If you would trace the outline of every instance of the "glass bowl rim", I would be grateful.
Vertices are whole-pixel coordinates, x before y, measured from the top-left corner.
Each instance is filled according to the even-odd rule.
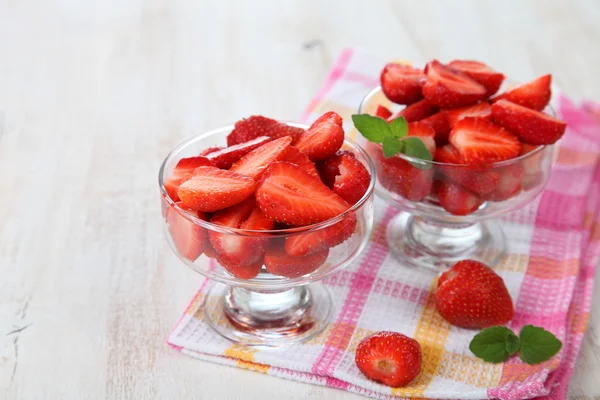
[[[180,216],[182,216],[193,223],[209,230],[224,233],[246,236],[250,236],[255,238],[266,237],[272,238],[277,237],[283,237],[293,234],[307,233],[317,231],[333,225],[341,221],[348,215],[352,214],[357,210],[373,195],[376,181],[376,176],[375,165],[367,152],[357,143],[351,139],[346,137],[344,139],[344,143],[349,142],[353,148],[352,151],[358,151],[362,157],[366,160],[370,174],[370,181],[366,192],[357,202],[345,211],[332,218],[313,224],[300,227],[289,228],[277,230],[253,230],[228,227],[211,223],[195,216],[177,205],[169,196],[164,185],[164,171],[167,163],[180,151],[192,142],[218,134],[231,131],[234,127],[233,125],[228,125],[205,132],[191,137],[178,144],[174,149],[169,152],[163,161],[160,167],[158,177],[158,181],[161,194],[167,203],[168,207],[176,210]],[[278,121],[294,127],[306,129],[311,125],[282,120]]]

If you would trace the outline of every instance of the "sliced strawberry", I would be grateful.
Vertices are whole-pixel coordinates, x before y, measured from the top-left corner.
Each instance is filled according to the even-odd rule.
[[[300,136],[295,145],[299,150],[307,155],[312,162],[322,160],[334,154],[342,145],[344,140],[343,119],[336,113],[331,111],[324,114],[315,121],[304,134]]]
[[[422,122],[412,122],[408,124],[408,137],[416,137],[420,138],[423,142],[425,146],[433,157],[435,154],[436,149],[435,136],[436,132],[429,124]]]
[[[499,125],[509,130],[515,134],[524,142],[529,144],[540,145],[552,144],[559,140],[565,132],[566,128],[566,123],[541,112],[522,106],[516,104],[506,100],[500,100],[492,105],[492,114],[495,122]]]
[[[215,167],[199,167],[194,170],[193,177],[181,184],[178,191],[178,195],[184,205],[194,210],[207,212],[211,212],[230,207],[243,201],[252,195],[256,186],[256,182],[252,178],[226,170],[222,170]]]
[[[299,166],[306,172],[310,175],[317,177],[319,176],[317,169],[313,163],[306,154],[300,151],[294,146],[289,146],[282,158],[281,157],[280,161],[285,161]]]
[[[495,172],[499,173],[499,180],[493,191],[486,196],[486,200],[499,201],[504,201],[521,193],[523,180],[525,173],[523,167],[517,164],[500,167],[495,169]]]
[[[451,145],[446,145],[436,150],[436,154],[435,161],[447,164],[458,164],[459,166],[444,165],[439,167],[440,171],[447,177],[456,183],[460,184],[471,192],[481,196],[489,193],[494,190],[500,179],[500,174],[494,170],[488,170],[471,166],[461,165],[463,163],[457,150]]]
[[[232,275],[238,278],[243,279],[251,279],[255,277],[259,274],[264,263],[264,261],[262,257],[258,260],[250,264],[231,264],[227,261],[223,259],[217,254],[216,259],[219,263],[222,266]]]
[[[396,115],[388,119],[392,120],[400,116],[404,116],[407,122],[413,122],[421,120],[430,116],[437,112],[438,108],[427,101],[427,100],[423,99],[419,101],[411,104],[407,106]]]
[[[489,97],[497,92],[505,78],[503,74],[496,71],[487,65],[481,62],[468,60],[454,60],[448,64],[450,67],[463,73],[479,83],[485,87],[487,92],[485,97]]]
[[[535,154],[532,154],[526,157],[521,160],[521,164],[525,171],[526,175],[531,175],[538,172],[542,170],[543,152],[540,151]],[[522,143],[522,147],[521,149],[520,156],[528,154],[536,150],[541,146],[537,145],[533,145],[525,143]]]
[[[423,96],[421,88],[424,77],[423,71],[419,69],[403,64],[395,63],[388,63],[381,72],[380,79],[382,90],[388,99],[393,102],[399,104],[410,104],[420,100]]]
[[[290,136],[286,136],[281,138],[268,142],[250,152],[233,164],[229,170],[252,178],[258,181],[263,173],[268,168],[270,164],[283,158],[284,154],[287,150],[292,140]]]
[[[352,206],[359,201],[366,192],[370,184],[371,176],[363,164],[355,158],[345,154],[340,157],[339,172],[335,180],[332,190],[348,203]]]
[[[387,120],[392,114],[392,112],[386,107],[382,105],[378,105],[375,111],[375,113],[374,115]]]
[[[251,116],[236,122],[233,131],[227,137],[227,145],[231,146],[249,141],[262,136],[267,136],[273,139],[277,139],[286,136],[292,137],[292,144],[304,133],[304,129],[291,126],[273,119],[268,118],[261,116]]]
[[[205,248],[207,243],[206,230],[202,227],[187,219],[177,210],[172,205],[167,211],[167,220],[169,232],[172,240],[179,255],[192,263],[201,255]],[[189,209],[183,204],[179,202],[175,203],[186,212],[198,218],[206,220],[206,215],[201,212],[197,212]]]
[[[355,158],[354,152],[347,150],[340,150],[328,158],[317,163],[317,167],[319,175],[323,183],[331,189],[332,189],[335,182],[336,177],[340,174],[339,167],[343,155],[347,155],[348,157]]]
[[[304,256],[316,253],[336,246],[342,243],[352,236],[356,227],[357,221],[355,214],[349,214],[341,221],[329,227],[319,229],[311,232],[294,235],[286,238],[285,247],[286,252],[292,256]]]
[[[210,258],[215,259],[217,258],[217,253],[210,242],[210,240],[208,240],[207,239],[206,244],[204,251],[204,254],[205,256]]]
[[[543,110],[549,103],[551,96],[551,84],[552,76],[548,74],[535,79],[529,82],[520,85],[507,92],[501,94],[492,99],[493,102],[503,99],[528,108],[539,111]]]
[[[458,215],[467,215],[477,210],[483,201],[480,197],[469,191],[457,184],[447,181],[440,181],[436,187],[437,196],[442,207],[451,214]]]
[[[206,156],[209,154],[223,149],[225,147],[219,146],[211,146],[202,151],[199,155],[200,156]]]
[[[181,184],[192,177],[192,173],[195,168],[202,166],[215,166],[208,158],[201,156],[195,156],[197,157],[182,158],[174,168],[173,175],[164,182],[165,189],[172,200],[176,202],[180,200],[179,199],[177,192]]]
[[[334,217],[345,211],[350,207],[348,203],[322,183],[320,179],[308,174],[299,166],[285,162],[276,162],[266,171],[256,191],[257,203],[266,216],[276,221],[295,226],[304,226],[320,222]]]
[[[521,145],[518,139],[515,135],[501,127],[485,119],[474,117],[467,117],[457,122],[450,134],[449,141],[458,151],[464,163],[471,164],[491,163],[506,160],[518,156],[521,149]]]
[[[435,139],[437,145],[442,146],[448,143],[448,139],[450,131],[450,127],[447,119],[445,111],[440,111],[420,121],[429,125],[433,128],[436,134]]]
[[[262,136],[252,140],[209,153],[206,157],[214,163],[218,168],[225,169],[229,169],[231,166],[245,155],[257,148],[272,140],[270,137]]]
[[[323,265],[326,261],[329,253],[328,249],[323,250],[306,256],[294,257],[286,253],[286,251],[279,246],[272,246],[267,249],[264,259],[264,263],[267,271],[274,275],[278,275],[290,278],[296,278],[313,272]]]
[[[427,63],[425,70],[426,80],[423,86],[423,95],[430,103],[442,108],[455,108],[474,104],[486,97],[486,88],[466,75],[450,68],[435,60]]]
[[[466,117],[478,117],[486,119],[491,120],[491,105],[487,102],[482,102],[474,105],[468,106],[446,111],[446,115],[450,128],[454,127],[458,121]]]

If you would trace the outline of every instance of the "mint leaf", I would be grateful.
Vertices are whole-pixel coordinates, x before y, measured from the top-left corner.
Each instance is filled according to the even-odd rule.
[[[421,159],[425,161],[432,161],[432,155],[426,147],[421,139],[417,137],[407,137],[401,140],[404,145],[404,148],[402,152],[408,156]],[[427,169],[431,168],[431,164],[428,162],[411,162],[412,165],[418,168],[423,169]]]
[[[473,338],[470,344],[469,348],[474,355],[488,362],[497,363],[506,361],[518,348],[519,338],[508,328],[501,326],[497,326],[484,329]]]
[[[369,141],[377,143],[383,143],[385,138],[392,137],[392,133],[388,124],[384,119],[366,114],[356,114],[352,116],[353,122],[358,131]]]
[[[551,333],[540,327],[536,327],[532,325],[525,325],[520,332],[519,337],[521,345],[520,348],[520,357],[526,364],[537,364],[547,360],[559,352],[562,346],[562,342]]]
[[[385,158],[389,158],[400,152],[402,152],[404,148],[403,142],[398,139],[394,137],[386,137],[383,142],[383,151]]]
[[[406,120],[403,116],[399,116],[401,117],[396,118],[389,123],[389,127],[393,136],[397,138],[401,138],[405,137],[408,133],[408,125]]]

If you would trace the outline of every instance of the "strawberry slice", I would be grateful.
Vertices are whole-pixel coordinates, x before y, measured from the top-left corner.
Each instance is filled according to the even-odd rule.
[[[252,178],[233,172],[213,167],[202,166],[195,169],[191,178],[180,185],[178,195],[184,205],[194,210],[206,212],[212,212],[232,206],[243,201],[252,195],[256,186],[255,182]]]
[[[326,261],[329,253],[328,249],[323,250],[306,256],[295,257],[291,256],[277,244],[276,246],[270,246],[265,253],[264,262],[267,271],[274,275],[278,275],[290,278],[296,278],[313,272],[323,265]]]
[[[304,256],[316,253],[336,246],[342,243],[351,237],[356,227],[357,221],[355,214],[349,214],[341,221],[331,226],[307,233],[290,236],[286,238],[285,247],[285,251],[292,256]]]
[[[423,71],[419,69],[403,64],[397,63],[388,63],[383,69],[380,76],[380,81],[382,90],[387,98],[391,101],[398,104],[410,104],[420,100],[423,96],[421,88],[424,77]]]
[[[453,128],[457,122],[466,117],[478,117],[486,119],[491,120],[491,105],[487,102],[483,102],[473,105],[459,108],[451,110],[448,110],[445,112],[450,128]]]
[[[517,195],[521,192],[523,180],[525,172],[522,166],[517,164],[497,168],[496,171],[499,175],[499,180],[493,191],[486,196],[486,200],[499,201],[504,201]]]
[[[214,151],[205,156],[214,163],[218,168],[225,169],[229,169],[234,163],[253,150],[272,140],[272,139],[266,136],[262,136],[252,140],[225,148],[220,150]]]
[[[458,151],[464,163],[468,164],[489,163],[506,160],[518,156],[521,149],[521,145],[518,139],[515,135],[501,127],[485,119],[474,117],[467,117],[457,122],[450,134],[449,141]]]
[[[375,113],[374,115],[387,120],[392,114],[392,112],[386,107],[382,105],[378,105],[375,111]]]
[[[425,146],[433,157],[435,155],[436,149],[435,136],[436,132],[429,124],[422,122],[412,122],[408,124],[408,137],[416,137],[420,138],[423,142]]]
[[[426,80],[422,88],[424,97],[431,103],[441,108],[453,108],[470,105],[476,103],[486,97],[486,88],[481,84],[462,73],[448,67],[436,60],[427,63],[425,70]]]
[[[427,101],[427,100],[423,99],[407,106],[396,115],[390,118],[391,121],[399,116],[404,116],[407,122],[413,122],[421,120],[430,116],[437,112],[438,108]]]
[[[291,126],[273,119],[268,118],[261,116],[251,116],[236,122],[233,131],[227,137],[227,145],[231,146],[252,140],[262,136],[267,136],[273,139],[277,139],[286,136],[292,137],[292,144],[304,133],[304,129]]]
[[[192,177],[192,173],[195,168],[202,166],[215,166],[212,162],[205,157],[199,156],[195,157],[184,158],[180,160],[174,168],[173,175],[164,182],[165,189],[170,198],[175,202],[180,201],[177,192],[181,184]]]
[[[559,140],[565,132],[566,128],[566,123],[541,112],[516,104],[506,100],[500,100],[492,105],[492,116],[497,124],[509,130],[515,134],[524,142],[529,144],[540,145],[552,144]]]
[[[299,150],[307,155],[312,162],[322,160],[334,154],[342,145],[344,140],[343,119],[336,113],[331,111],[324,114],[315,121],[304,134],[300,136],[295,145]]]
[[[171,205],[167,211],[167,220],[169,232],[178,254],[192,263],[201,255],[205,248],[207,243],[206,230],[202,227],[187,219],[177,210]],[[178,201],[177,205],[189,214],[201,219],[206,220],[206,214],[188,209],[184,204]]]
[[[501,94],[492,99],[492,103],[503,99],[522,106],[539,111],[543,110],[549,103],[551,96],[551,84],[552,76],[548,74],[535,79],[529,82],[520,85],[507,92]]]
[[[261,176],[271,163],[281,159],[291,143],[292,138],[288,136],[284,136],[284,137],[268,142],[248,153],[231,166],[229,170],[252,178],[258,181]]]
[[[437,145],[442,146],[448,143],[448,139],[450,131],[450,127],[448,121],[445,111],[440,111],[420,121],[429,125],[433,128],[436,134],[435,139]]]
[[[280,161],[285,161],[299,166],[306,172],[310,175],[317,177],[319,176],[317,169],[313,163],[306,154],[300,151],[294,146],[289,146],[282,158],[281,157]]]
[[[532,154],[522,159],[521,164],[525,171],[526,175],[531,175],[536,173],[542,170],[543,152],[539,152],[536,154]],[[522,156],[530,153],[536,150],[541,146],[537,145],[533,145],[525,143],[522,143],[522,148],[520,154]]]
[[[286,162],[274,162],[265,173],[256,191],[257,203],[265,215],[275,221],[295,226],[303,226],[317,223],[334,217],[349,209],[349,204],[323,184],[320,179],[308,174],[299,166]]]
[[[476,81],[485,87],[487,92],[485,97],[489,97],[497,92],[505,78],[503,74],[496,71],[487,65],[481,62],[469,60],[455,60],[448,63],[449,67],[459,71]]]
[[[209,154],[223,149],[225,147],[219,146],[211,146],[202,151],[199,155],[200,156],[206,156]]]
[[[342,156],[345,155],[352,158],[356,158],[353,152],[348,150],[340,150],[332,156],[328,158],[317,163],[317,167],[319,175],[323,183],[332,190],[336,177],[340,174],[339,167],[341,160]]]
[[[467,215],[477,210],[483,202],[483,201],[480,197],[457,184],[447,181],[438,181],[436,188],[436,192],[441,206],[450,213],[456,215]]]

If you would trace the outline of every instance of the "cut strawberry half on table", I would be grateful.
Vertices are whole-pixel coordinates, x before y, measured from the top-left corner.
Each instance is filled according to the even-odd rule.
[[[271,165],[264,175],[256,191],[256,197],[258,205],[266,216],[278,222],[294,226],[303,226],[321,222],[339,215],[350,207],[348,203],[322,183],[320,179],[307,173],[299,166],[286,162],[276,162]]]
[[[507,92],[499,94],[491,102],[495,102],[503,99],[528,108],[539,111],[543,110],[549,103],[551,96],[551,84],[552,76],[548,74],[535,79],[529,82],[520,85]]]
[[[267,136],[273,139],[277,139],[283,137],[288,136],[292,137],[292,144],[304,133],[304,129],[291,126],[273,119],[260,116],[251,116],[236,122],[233,131],[227,137],[227,145],[231,146],[249,141],[262,136]]]
[[[522,189],[522,184],[525,172],[522,166],[517,164],[496,168],[496,171],[499,175],[499,179],[492,192],[487,195],[485,199],[495,201],[503,201],[518,195]]]
[[[506,100],[500,100],[492,105],[492,115],[495,123],[509,130],[518,136],[525,143],[536,145],[541,145],[552,144],[559,140],[565,132],[566,128],[566,123],[541,112],[516,104]]]
[[[340,174],[339,167],[341,160],[342,156],[345,155],[352,158],[356,158],[353,152],[348,150],[340,150],[332,156],[328,158],[317,163],[317,168],[321,179],[324,184],[332,190],[336,177]]]
[[[438,108],[430,103],[425,99],[419,101],[411,104],[389,119],[392,120],[400,116],[404,116],[407,122],[413,122],[421,120],[430,116],[437,112]]]
[[[173,174],[171,177],[164,181],[165,190],[171,199],[176,202],[180,200],[177,192],[181,184],[192,177],[192,173],[195,168],[202,166],[215,166],[208,158],[201,156],[195,156],[197,157],[182,158],[177,164],[174,169]]]
[[[292,256],[304,256],[316,253],[326,249],[334,247],[344,242],[352,236],[356,227],[357,221],[355,214],[349,214],[339,222],[329,227],[319,229],[311,232],[294,235],[286,238],[285,247],[286,252]]]
[[[246,142],[238,144],[219,150],[209,153],[206,157],[214,163],[218,168],[225,169],[229,169],[232,165],[246,154],[272,140],[272,138],[265,136],[261,136]]]
[[[301,152],[297,148],[293,146],[289,146],[280,161],[285,161],[300,166],[305,172],[318,178],[319,174],[316,167],[306,154]]]
[[[307,155],[313,162],[325,159],[336,153],[342,145],[344,140],[343,119],[336,113],[331,111],[324,114],[315,121],[304,134],[300,136],[294,146]]]
[[[182,203],[191,209],[206,212],[212,212],[230,207],[243,201],[252,195],[256,187],[256,183],[252,178],[233,172],[213,167],[202,166],[195,169],[191,178],[180,185],[178,195]]]
[[[229,170],[252,178],[258,181],[263,173],[268,168],[270,164],[283,158],[292,140],[290,136],[286,136],[281,138],[268,142],[250,152],[233,164]]]
[[[450,131],[450,127],[446,115],[446,111],[440,111],[424,119],[420,120],[420,122],[425,123],[431,126],[434,130],[436,134],[435,139],[437,145],[442,146],[448,143],[448,139]]]
[[[296,278],[313,272],[323,265],[326,261],[329,253],[328,249],[323,250],[309,255],[297,257],[291,256],[279,245],[274,246],[270,246],[265,253],[264,262],[267,271],[274,275],[278,275],[290,278]]]
[[[429,124],[422,122],[412,122],[408,124],[408,132],[407,136],[412,137],[416,137],[420,138],[423,142],[425,146],[432,156],[435,156],[436,149],[435,136],[436,132]]]
[[[386,107],[382,105],[378,105],[375,111],[375,113],[374,115],[386,120],[390,117],[392,116],[392,112]]]
[[[206,246],[207,240],[206,230],[192,221],[188,219],[180,213],[185,212],[197,218],[206,220],[206,213],[198,212],[188,209],[183,203],[179,202],[175,204],[185,211],[179,211],[171,205],[167,211],[167,223],[171,238],[179,255],[193,263],[203,252]]]
[[[489,97],[497,92],[505,78],[503,74],[496,71],[487,65],[481,62],[469,60],[454,60],[448,64],[451,68],[455,69],[465,74],[485,87],[487,92],[485,97]]]
[[[491,163],[506,160],[518,156],[521,149],[521,145],[518,139],[514,134],[499,126],[483,118],[471,117],[467,117],[457,122],[450,134],[449,139],[450,143],[458,150],[461,158],[465,164],[472,164]]]
[[[457,184],[445,181],[438,181],[436,184],[436,193],[441,206],[451,214],[465,216],[477,210],[483,202],[483,201],[480,197]]]
[[[470,105],[476,103],[486,97],[486,88],[481,84],[462,73],[452,69],[444,65],[437,60],[433,60],[426,65],[425,71],[426,79],[422,89],[424,97],[432,104],[441,108],[453,108]]]
[[[419,100],[423,97],[421,88],[424,77],[423,71],[419,69],[404,64],[396,63],[389,63],[383,69],[380,76],[380,81],[382,89],[387,98],[391,101],[398,104],[410,104]]]
[[[487,102],[483,102],[473,105],[445,111],[445,113],[450,128],[453,128],[456,124],[459,121],[466,117],[478,117],[486,119],[491,120],[492,116],[491,109],[491,105]]]

